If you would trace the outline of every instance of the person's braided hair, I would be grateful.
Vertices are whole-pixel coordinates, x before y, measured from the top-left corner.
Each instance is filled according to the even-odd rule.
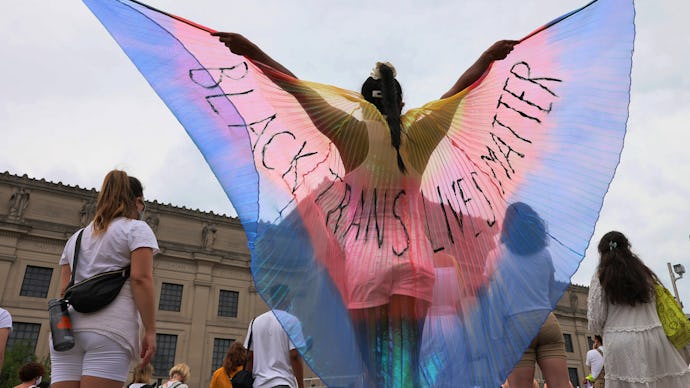
[[[366,100],[374,105],[385,117],[389,127],[391,136],[391,144],[396,149],[398,166],[401,172],[406,173],[406,168],[400,154],[401,137],[402,131],[400,113],[400,107],[402,103],[402,90],[400,84],[395,78],[394,70],[386,64],[382,63],[377,63],[377,67],[375,71],[379,73],[379,78],[369,77],[362,86],[362,94]]]

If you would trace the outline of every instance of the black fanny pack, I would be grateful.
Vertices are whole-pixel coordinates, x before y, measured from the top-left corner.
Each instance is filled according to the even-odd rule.
[[[67,287],[65,293],[64,300],[77,311],[83,313],[89,313],[97,311],[109,305],[118,295],[122,287],[130,275],[130,266],[118,270],[101,273],[86,279],[75,284],[75,275],[77,267],[81,240],[83,231],[83,228],[77,238],[70,282]]]

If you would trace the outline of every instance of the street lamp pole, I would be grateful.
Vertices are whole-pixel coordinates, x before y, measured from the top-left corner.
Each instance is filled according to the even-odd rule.
[[[669,273],[671,279],[675,297],[678,302],[682,307],[683,305],[679,297],[678,290],[676,284],[676,280],[681,279],[685,271],[685,267],[679,264],[672,266],[670,262],[667,262]],[[680,276],[676,277],[674,274],[674,270]]]

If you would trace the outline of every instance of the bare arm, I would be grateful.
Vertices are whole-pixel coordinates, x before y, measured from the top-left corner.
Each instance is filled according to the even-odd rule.
[[[218,37],[221,42],[235,54],[244,56],[255,63],[266,65],[272,69],[261,68],[266,76],[285,91],[295,97],[309,117],[316,128],[333,142],[339,151],[346,171],[350,171],[360,164],[365,158],[368,151],[366,128],[365,124],[353,118],[351,114],[345,112],[331,105],[317,92],[295,81],[297,77],[288,69],[273,59],[255,44],[240,34],[228,32],[218,32],[211,35]]]
[[[156,351],[156,325],[155,302],[153,279],[153,252],[152,248],[142,247],[131,252],[131,268],[130,281],[135,304],[141,316],[144,327],[144,336],[142,339],[141,350],[142,366],[148,365]]]
[[[446,98],[454,95],[467,88],[480,78],[489,67],[490,64],[494,61],[504,59],[513,49],[513,47],[520,41],[512,40],[502,40],[496,42],[485,51],[459,78],[449,91],[448,91],[440,98]]]
[[[2,367],[4,359],[4,355],[7,342],[9,336],[10,330],[9,328],[0,328],[0,370],[2,370]]]
[[[431,155],[450,128],[454,118],[453,114],[433,114],[422,118],[411,125],[408,134],[410,140],[415,146],[411,152],[410,157],[411,164],[419,173],[424,171]],[[450,89],[440,98],[444,99],[451,97],[464,90],[482,77],[493,61],[504,59],[518,42],[511,40],[502,40],[495,43],[490,47],[464,72]],[[447,102],[444,106],[444,111],[453,111],[462,100],[458,98]]]
[[[59,293],[60,298],[63,298],[68,284],[70,280],[71,276],[71,270],[69,264],[64,264],[60,266],[61,273],[60,271],[60,295]]]
[[[235,54],[244,56],[254,61],[260,62],[294,78],[298,78],[293,73],[281,64],[273,59],[256,45],[240,34],[228,32],[216,32],[211,35],[218,37],[221,42]]]
[[[303,365],[302,367],[301,357],[297,349],[291,349],[290,352],[290,359],[294,375],[295,375],[299,388],[304,388]]]

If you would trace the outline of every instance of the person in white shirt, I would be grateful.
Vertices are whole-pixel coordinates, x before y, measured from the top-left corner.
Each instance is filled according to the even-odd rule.
[[[282,310],[274,310],[261,314],[250,323],[244,346],[249,350],[247,370],[251,370],[255,379],[252,387],[279,387],[304,388],[303,381],[303,370],[301,358],[297,348],[302,348],[306,346],[302,333],[301,324],[296,317]],[[293,344],[285,330],[297,335]],[[285,293],[284,286],[279,285],[275,288],[283,287]]]
[[[3,363],[5,350],[6,346],[12,327],[12,318],[10,314],[6,309],[0,308],[0,370],[1,372]]]
[[[587,352],[586,357],[585,365],[590,367],[590,375],[587,376],[584,383],[590,382],[594,383],[593,388],[600,388],[604,387],[604,375],[603,371],[604,365],[604,353],[603,340],[600,335],[595,335],[595,338],[592,349]]]
[[[145,210],[142,185],[138,179],[127,175],[124,171],[112,170],[106,176],[98,196],[96,212],[93,220],[84,228],[80,246],[78,263],[75,272],[75,283],[98,274],[130,266],[130,276],[115,299],[100,310],[90,313],[79,313],[70,307],[69,311],[75,336],[75,346],[69,350],[59,352],[50,347],[51,359],[51,387],[56,388],[122,388],[129,373],[131,362],[140,358],[140,365],[144,366],[150,362],[156,350],[156,313],[153,278],[153,255],[159,251],[156,237],[148,224],[140,220]],[[59,263],[61,270],[61,298],[71,277],[78,231],[68,240]],[[143,336],[140,340],[140,324],[143,324]]]

